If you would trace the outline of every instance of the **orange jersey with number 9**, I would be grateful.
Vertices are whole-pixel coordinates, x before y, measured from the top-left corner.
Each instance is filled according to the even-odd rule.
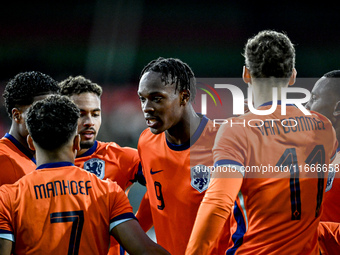
[[[166,139],[164,132],[157,135],[152,134],[149,129],[144,130],[140,137],[138,145],[138,149],[146,182],[155,232],[158,243],[174,255],[180,255],[184,254],[191,232],[196,216],[197,211],[201,201],[209,184],[210,178],[210,173],[206,167],[213,165],[212,149],[218,126],[214,127],[213,122],[204,116],[197,130],[187,143],[180,145],[176,145],[169,143]]]

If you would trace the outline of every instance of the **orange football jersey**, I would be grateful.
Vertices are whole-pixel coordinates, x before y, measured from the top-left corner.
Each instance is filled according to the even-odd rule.
[[[339,148],[336,157],[332,163],[331,165],[334,170],[335,178],[329,180],[331,181],[330,186],[331,186],[329,191],[326,191],[324,198],[323,205],[323,212],[321,217],[321,221],[327,221],[336,222],[340,223],[340,200],[339,202],[340,196],[340,153]]]
[[[103,179],[109,179],[116,182],[124,191],[134,182],[140,179],[142,175],[142,171],[140,166],[140,162],[137,150],[133,148],[127,147],[121,147],[117,144],[113,142],[105,142],[95,141],[95,143],[90,149],[80,156],[75,159],[75,165],[95,174],[98,178]]]
[[[330,159],[334,157],[337,146],[335,132],[329,120],[320,114],[314,113],[305,116],[298,108],[292,105],[287,105],[287,115],[281,115],[281,105],[278,105],[273,114],[261,116],[249,113],[237,118],[231,119],[229,123],[222,125],[216,138],[216,142],[213,149],[215,166],[224,165],[235,166],[244,176],[242,185],[234,206],[234,216],[237,223],[231,230],[233,245],[226,254],[318,254],[317,229],[321,214],[322,199],[326,186]],[[261,105],[260,110],[268,110],[271,106],[271,102]],[[245,124],[231,125],[232,121]],[[318,163],[323,169],[317,168]],[[223,181],[222,178],[215,181]]]
[[[109,180],[104,181],[99,179],[94,175],[75,166],[69,162],[59,162],[41,165],[33,172],[25,176],[14,184],[4,185],[0,188],[0,237],[14,242],[14,254],[107,254],[109,246],[109,233],[114,227],[123,222],[134,218],[130,204],[123,190],[115,183]]]
[[[138,149],[146,182],[147,190],[157,242],[166,249],[173,255],[179,254],[183,255],[185,251],[196,216],[197,211],[201,201],[209,184],[210,178],[210,173],[206,167],[213,165],[212,149],[218,126],[214,127],[212,121],[203,116],[202,120],[197,130],[188,142],[181,145],[174,145],[167,141],[164,132],[157,135],[152,134],[149,129],[144,130],[141,135],[138,144]]]
[[[75,165],[95,174],[99,179],[109,179],[116,182],[125,191],[134,182],[139,181],[140,183],[145,185],[145,180],[143,175],[137,150],[129,147],[120,147],[117,143],[111,142],[107,142],[95,141],[95,143],[87,152],[75,158]],[[118,242],[111,236],[109,255],[120,253],[124,254]]]
[[[0,186],[4,184],[12,184],[26,174],[31,172],[36,169],[36,162],[34,158],[31,153],[24,147],[10,134],[6,133],[4,137],[0,139]]]
[[[332,255],[339,254],[340,250],[340,223],[330,222],[321,221],[319,224],[318,231],[319,235],[318,239],[320,244],[320,255]]]

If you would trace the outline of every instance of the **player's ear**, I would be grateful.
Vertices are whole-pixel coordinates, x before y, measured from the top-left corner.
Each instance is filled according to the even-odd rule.
[[[333,116],[337,118],[339,118],[340,116],[340,101],[338,101],[335,105],[334,111],[333,112]]]
[[[293,86],[291,85],[295,84],[297,73],[296,69],[294,67],[289,81],[289,86]]]
[[[243,81],[247,84],[252,83],[251,75],[250,74],[250,70],[245,66],[243,66],[243,71],[242,75]]]
[[[73,149],[77,151],[81,150],[80,149],[80,144],[81,138],[79,134],[77,134],[74,138],[73,145]]]
[[[186,105],[190,100],[190,91],[188,90],[184,90],[182,91],[181,92],[181,100],[180,104],[182,105]]]
[[[21,118],[21,113],[19,109],[15,108],[13,108],[12,111],[12,118],[15,122],[19,123]]]
[[[32,137],[29,135],[27,137],[27,143],[30,150],[35,151],[35,149]]]

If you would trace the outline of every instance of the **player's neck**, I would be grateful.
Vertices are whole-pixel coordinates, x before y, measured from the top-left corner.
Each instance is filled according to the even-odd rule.
[[[23,136],[18,132],[17,128],[16,128],[12,125],[8,133],[12,136],[25,148],[32,153],[33,156],[34,154],[34,152],[29,149],[27,142],[27,136]]]
[[[82,149],[78,151],[77,152],[77,156],[76,154],[77,157],[82,155],[89,150],[87,147],[86,149]]]
[[[36,162],[37,166],[39,166],[43,164],[59,162],[70,162],[74,164],[75,152],[69,151],[53,151],[37,150],[36,153]]]
[[[263,104],[268,102],[273,101],[273,87],[277,88],[277,92],[276,97],[277,95],[277,100],[281,100],[281,88],[286,87],[288,87],[288,84],[283,84],[267,82],[267,83],[260,80],[257,81],[257,82],[253,84],[252,89],[253,87],[253,95],[254,107],[257,108]]]
[[[183,144],[188,141],[195,132],[197,129],[200,123],[201,119],[195,112],[192,106],[190,105],[184,115],[182,118],[182,120],[173,127],[164,132],[168,141],[173,144],[177,144],[178,145]]]

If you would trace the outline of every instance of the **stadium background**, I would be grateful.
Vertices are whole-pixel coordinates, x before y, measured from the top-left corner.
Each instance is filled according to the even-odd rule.
[[[123,146],[136,147],[140,132],[146,127],[136,93],[140,71],[150,61],[160,56],[167,57],[177,57],[189,64],[197,77],[216,78],[228,77],[232,78],[241,77],[243,63],[242,50],[247,39],[263,29],[273,29],[286,32],[296,46],[298,77],[319,77],[330,70],[339,69],[340,41],[339,8],[337,2],[296,2],[284,3],[276,1],[174,1],[128,0],[123,1],[101,0],[71,1],[51,1],[7,2],[2,8],[0,19],[0,89],[1,95],[7,81],[19,72],[35,70],[48,74],[60,82],[70,75],[75,76],[80,74],[103,86],[104,92],[102,99],[103,120],[98,139],[104,141],[114,141]],[[8,130],[10,123],[0,98],[0,131],[1,137]],[[141,192],[130,193],[138,201]],[[227,109],[232,103],[222,105]],[[314,85],[310,83],[305,86],[310,88]],[[199,105],[194,106],[199,110]]]

